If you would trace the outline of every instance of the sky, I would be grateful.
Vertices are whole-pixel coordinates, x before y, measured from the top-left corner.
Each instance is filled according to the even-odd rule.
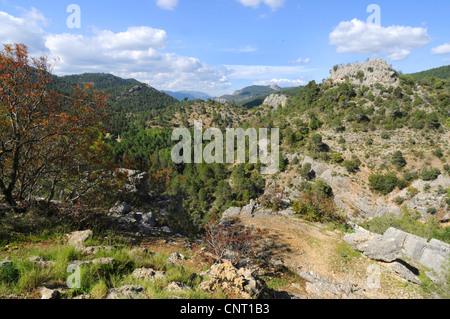
[[[312,80],[319,82],[329,77],[329,71],[334,65],[361,62],[371,58],[383,58],[396,69],[405,73],[410,73],[450,64],[450,0],[417,1],[413,0],[369,0],[319,0],[313,1],[291,0],[136,0],[132,1],[114,0],[57,0],[0,0],[0,43],[26,43],[32,56],[47,56],[52,63],[54,75],[63,75],[96,72],[110,73],[125,78],[134,78],[160,90],[180,91],[184,90],[205,92],[213,96],[220,96],[250,85],[267,85],[276,84],[282,87],[305,85]]]

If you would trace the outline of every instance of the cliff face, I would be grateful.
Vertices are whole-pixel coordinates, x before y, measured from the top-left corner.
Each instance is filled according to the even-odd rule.
[[[397,76],[397,72],[389,66],[385,60],[381,59],[372,59],[367,62],[361,63],[357,63],[339,66],[335,66],[331,71],[330,79],[335,83],[345,83],[345,82],[356,85],[361,85],[370,86],[378,83],[384,86],[398,86],[400,82]]]

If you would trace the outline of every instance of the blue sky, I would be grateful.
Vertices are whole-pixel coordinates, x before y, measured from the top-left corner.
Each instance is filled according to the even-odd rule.
[[[0,39],[1,43],[20,42],[28,45],[33,55],[47,54],[51,60],[59,58],[52,71],[59,75],[89,72],[105,72],[127,78],[133,77],[161,90],[197,90],[218,96],[252,84],[290,86],[306,84],[311,80],[321,81],[329,76],[329,71],[334,65],[364,61],[368,58],[384,58],[398,70],[408,73],[450,64],[450,2],[445,0],[413,1],[341,0],[319,1],[283,0],[138,0],[132,1],[112,0],[106,1],[64,0],[0,0]],[[381,25],[367,19],[379,10],[366,12],[370,4],[376,4],[380,11]],[[72,28],[66,23],[69,17],[80,18],[80,28]],[[70,16],[77,11],[66,12],[69,4],[77,4],[80,15]]]

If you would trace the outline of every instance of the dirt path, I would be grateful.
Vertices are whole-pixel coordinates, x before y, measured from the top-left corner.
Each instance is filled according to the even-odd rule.
[[[242,224],[253,229],[258,232],[261,238],[258,244],[261,253],[274,261],[279,260],[291,270],[312,271],[331,281],[341,283],[349,283],[359,289],[362,297],[381,299],[423,298],[418,286],[404,281],[390,270],[386,264],[376,262],[355,251],[342,239],[344,234],[337,230],[332,230],[329,226],[310,223],[294,217],[288,217],[276,215],[271,216],[240,219]],[[370,274],[369,268],[372,264],[380,268],[380,288],[369,288],[369,278]]]

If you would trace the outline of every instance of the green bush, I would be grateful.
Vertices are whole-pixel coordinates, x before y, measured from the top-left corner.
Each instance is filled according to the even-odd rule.
[[[343,166],[346,168],[349,173],[356,173],[360,168],[361,162],[358,158],[354,158],[351,160],[347,160],[343,162]]]
[[[423,170],[420,174],[421,179],[425,181],[431,181],[437,179],[441,172],[439,169],[435,168],[431,168],[428,170]]]
[[[372,189],[384,195],[386,195],[393,191],[395,187],[402,189],[408,186],[408,182],[402,179],[400,179],[393,173],[388,173],[390,174],[382,175],[374,174],[369,176],[369,182]]]
[[[391,162],[399,169],[404,167],[408,164],[407,163],[401,151],[396,151],[391,158]]]

